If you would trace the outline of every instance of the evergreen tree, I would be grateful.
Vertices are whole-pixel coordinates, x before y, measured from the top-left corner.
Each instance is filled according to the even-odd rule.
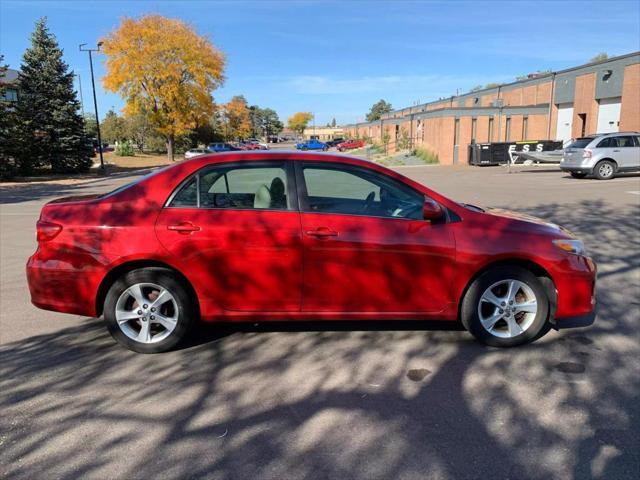
[[[4,57],[0,54],[0,178],[10,177],[15,173],[14,146],[14,138],[13,128],[14,122],[12,118],[13,114],[12,109],[9,104],[4,98],[5,92],[5,88],[2,79],[5,75],[8,66],[2,64]]]
[[[18,81],[19,91],[16,114],[20,153],[19,166],[20,173],[27,174],[39,167],[50,166],[53,172],[70,172],[87,170],[92,162],[90,158],[91,147],[85,136],[83,127],[84,121],[78,112],[80,107],[73,86],[73,72],[68,71],[68,66],[62,59],[62,52],[57,43],[55,36],[48,31],[45,18],[41,18],[37,23],[31,38],[32,44],[25,52]]]

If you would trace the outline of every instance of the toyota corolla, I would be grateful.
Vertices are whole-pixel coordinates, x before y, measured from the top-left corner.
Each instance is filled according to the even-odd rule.
[[[38,248],[26,266],[32,301],[39,308],[103,318],[114,339],[132,350],[151,354],[175,348],[197,322],[293,320],[393,320],[397,319],[458,321],[479,340],[491,346],[511,347],[535,340],[552,328],[586,326],[594,321],[596,266],[580,241],[564,228],[529,216],[457,203],[383,166],[350,157],[294,152],[243,152],[200,156],[157,171],[107,194],[65,198],[44,205],[37,226]]]

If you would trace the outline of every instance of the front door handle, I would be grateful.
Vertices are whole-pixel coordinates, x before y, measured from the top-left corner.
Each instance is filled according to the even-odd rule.
[[[197,226],[190,222],[181,222],[174,225],[168,225],[167,228],[168,230],[175,231],[179,233],[186,234],[193,232],[199,231],[201,230],[199,226]]]
[[[337,232],[327,227],[318,227],[317,229],[313,230],[305,231],[306,235],[311,236],[318,238],[323,238],[339,236]]]
[[[614,149],[613,152],[620,152],[620,150],[616,149]]]

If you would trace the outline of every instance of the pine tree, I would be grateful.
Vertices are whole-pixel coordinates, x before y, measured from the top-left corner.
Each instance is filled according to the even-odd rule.
[[[14,149],[13,140],[14,142],[13,127],[14,121],[12,120],[13,112],[8,102],[4,100],[5,88],[2,79],[6,75],[7,66],[3,64],[4,57],[0,54],[0,178],[4,178],[12,176],[15,172],[15,162],[13,156]]]
[[[68,65],[62,60],[62,52],[57,43],[55,36],[48,31],[45,18],[41,18],[37,23],[31,38],[32,46],[25,52],[18,81],[19,95],[16,111],[18,134],[20,148],[19,169],[21,174],[27,174],[42,166],[50,166],[53,172],[70,172],[87,170],[92,162],[90,158],[90,145],[85,137],[82,118],[78,112],[80,106],[73,87],[73,72],[69,72]]]

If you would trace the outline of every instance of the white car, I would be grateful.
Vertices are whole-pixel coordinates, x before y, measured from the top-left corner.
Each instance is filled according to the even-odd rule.
[[[212,153],[210,150],[202,148],[194,148],[196,149],[191,149],[187,151],[184,155],[185,159],[189,159],[202,155],[210,153]]]
[[[607,180],[612,178],[619,172],[625,172],[640,171],[640,134],[636,132],[616,132],[618,133],[599,134],[577,139],[564,150],[564,155],[560,165],[560,169],[569,173],[575,178],[584,178],[590,174],[601,180]]]

